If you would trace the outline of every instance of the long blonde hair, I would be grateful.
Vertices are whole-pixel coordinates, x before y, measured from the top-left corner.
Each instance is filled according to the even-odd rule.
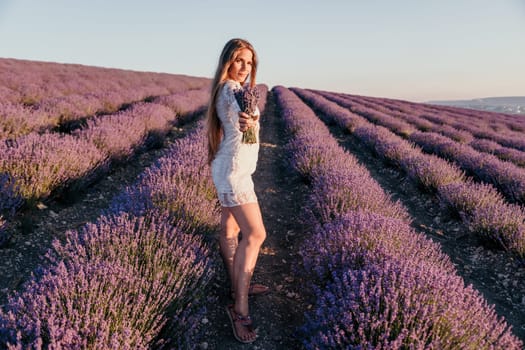
[[[208,163],[212,162],[218,150],[222,135],[222,127],[216,109],[216,102],[218,94],[223,84],[228,78],[228,71],[231,65],[235,60],[238,54],[241,49],[249,49],[252,53],[252,66],[249,78],[250,87],[253,88],[256,83],[256,74],[258,61],[256,53],[252,45],[247,40],[236,38],[228,41],[225,45],[220,56],[218,65],[211,87],[211,96],[207,112],[207,125],[208,147]]]

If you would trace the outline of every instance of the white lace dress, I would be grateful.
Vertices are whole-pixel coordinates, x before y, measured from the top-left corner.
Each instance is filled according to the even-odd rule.
[[[259,145],[259,122],[255,124],[257,139],[257,143],[251,144],[242,143],[242,133],[239,129],[239,112],[241,111],[234,95],[234,91],[241,88],[240,83],[232,80],[227,80],[224,84],[219,93],[216,104],[217,113],[223,128],[223,137],[220,143],[218,151],[214,159],[211,164],[211,169],[213,181],[216,188],[220,204],[225,207],[231,207],[258,201],[254,190],[254,185],[251,176],[255,171],[258,157]],[[261,114],[257,108],[256,115]]]

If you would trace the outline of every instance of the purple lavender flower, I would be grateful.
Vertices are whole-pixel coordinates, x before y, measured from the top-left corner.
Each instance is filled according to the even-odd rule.
[[[52,128],[57,123],[45,113],[33,109],[20,104],[11,103],[2,101],[0,97],[0,140],[8,138],[14,139],[20,136],[25,135],[33,131],[39,131]]]
[[[203,112],[210,97],[208,89],[201,89],[197,90],[189,90],[175,93],[175,94],[160,96],[151,101],[169,107],[172,111],[176,113],[177,117],[187,116]]]
[[[259,99],[259,92],[256,86],[252,88],[248,86],[243,87],[234,91],[234,95],[238,103],[241,110],[242,111],[253,117],[256,110]],[[243,132],[242,141],[244,143],[252,144],[257,143],[257,136],[255,128],[253,126],[247,130]]]
[[[23,201],[21,196],[18,191],[18,186],[15,179],[11,175],[7,173],[0,173],[0,215],[3,214],[9,216],[11,215],[22,205]]]
[[[14,179],[8,173],[0,173],[0,247],[4,245],[9,240],[8,229],[8,223],[6,220],[10,219],[18,208],[23,204],[22,198],[18,192],[17,186]]]
[[[376,263],[388,259],[398,261],[409,260],[429,263],[451,273],[456,271],[448,256],[440,251],[440,247],[422,234],[413,230],[407,222],[371,212],[349,210],[338,218],[316,228],[315,232],[311,238],[305,241],[300,251],[303,261],[304,270],[309,272],[309,279],[314,279],[317,284],[323,284],[331,280],[332,272],[350,268],[357,269],[372,262]]]
[[[439,157],[432,155],[426,155],[420,154],[409,158],[405,159],[402,165],[410,177],[414,179],[426,189],[434,192],[438,190],[439,187],[450,183],[463,181],[465,178],[464,173],[456,166]]]
[[[489,206],[500,206],[505,205],[505,201],[502,195],[490,184],[469,182],[454,182],[438,187],[438,194],[443,205],[460,214],[462,218],[466,219],[473,215],[476,208]]]
[[[455,162],[456,164],[467,172],[473,174],[479,179],[495,186],[511,201],[518,203],[525,203],[525,169],[521,168],[510,162],[503,161],[492,155],[478,152],[468,145],[458,143],[444,136],[434,133],[421,133],[417,132],[410,135],[410,140],[422,147],[427,152],[431,152]]]
[[[315,235],[306,239],[301,253],[308,276],[314,271],[315,278],[310,280],[316,306],[306,314],[306,323],[302,329],[303,345],[308,349],[333,348],[435,348],[452,349],[475,345],[476,348],[499,348],[520,349],[523,343],[514,336],[505,322],[497,317],[492,306],[488,305],[479,294],[470,287],[466,287],[448,258],[438,250],[438,246],[412,231],[405,220],[396,220],[382,216],[393,202],[376,201],[375,191],[371,190],[368,196],[360,196],[354,203],[353,198],[360,193],[360,185],[364,190],[373,189],[372,182],[366,182],[368,176],[362,172],[359,184],[344,176],[360,166],[338,147],[323,147],[324,143],[331,145],[333,139],[313,112],[283,87],[274,87],[281,113],[292,139],[288,148],[302,164],[306,164],[312,193],[307,210],[323,212],[323,208],[337,208],[332,212],[327,209],[327,215],[311,215],[309,224],[318,231]],[[348,191],[350,195],[341,197],[339,193]]]
[[[153,213],[146,217],[136,217],[124,214],[118,216],[102,217],[96,224],[89,224],[79,231],[69,231],[64,243],[54,241],[54,250],[47,255],[51,266],[44,269],[26,285],[24,291],[10,297],[5,312],[0,310],[0,323],[7,331],[0,340],[24,347],[38,343],[55,348],[74,348],[84,346],[92,348],[130,348],[145,349],[152,345],[161,331],[170,334],[172,343],[184,347],[189,346],[197,329],[194,317],[202,314],[201,304],[206,295],[200,288],[208,283],[213,273],[213,267],[208,257],[209,253],[197,236],[182,228],[168,224],[167,216]]]
[[[19,138],[14,143],[0,142],[0,172],[7,172],[15,179],[20,195],[29,202],[48,197],[52,192],[61,186],[65,186],[73,180],[89,176],[96,168],[104,163],[105,157],[94,145],[86,141],[78,139],[70,135],[47,133],[40,135],[34,132]]]
[[[259,91],[259,96],[258,107],[261,114],[261,116],[264,112],[266,106],[268,94],[268,86],[265,84],[258,84],[257,87],[258,93]]]
[[[371,264],[359,269],[347,269],[334,273],[333,282],[315,291],[316,304],[313,310],[306,313],[306,322],[301,331],[304,346],[308,349],[341,348],[348,349],[444,349],[449,350],[463,348],[489,349],[493,348],[518,350],[524,345],[519,339],[512,335],[510,327],[495,312],[493,307],[489,306],[478,292],[465,285],[460,277],[451,275],[439,268],[429,266],[420,262],[405,260],[402,264],[388,260],[377,264]]]
[[[468,219],[469,227],[483,237],[499,243],[503,248],[513,252],[525,263],[525,209],[518,205],[505,203],[501,204],[497,203],[489,203],[485,205],[475,208]]]

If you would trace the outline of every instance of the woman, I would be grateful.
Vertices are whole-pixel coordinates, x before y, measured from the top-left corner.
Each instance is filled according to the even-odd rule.
[[[256,168],[259,147],[258,136],[260,112],[257,108],[253,116],[242,112],[235,97],[235,91],[241,89],[248,82],[250,87],[255,87],[256,82],[257,60],[256,52],[250,43],[242,39],[232,39],[226,43],[221,54],[213,82],[210,102],[207,115],[209,161],[211,165],[212,176],[221,206],[221,229],[219,243],[221,254],[230,278],[232,295],[235,304],[227,306],[228,315],[232,323],[233,332],[236,339],[244,343],[253,342],[257,337],[249,315],[248,294],[259,294],[268,292],[268,287],[261,285],[249,285],[255,267],[260,248],[266,237],[266,233],[251,176]],[[256,128],[257,143],[242,143],[242,134],[250,128]],[[242,238],[239,242],[239,232],[242,232]]]

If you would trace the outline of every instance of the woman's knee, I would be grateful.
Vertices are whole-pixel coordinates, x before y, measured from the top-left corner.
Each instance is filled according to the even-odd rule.
[[[230,216],[228,217],[223,217],[221,221],[220,230],[220,234],[225,237],[230,238],[239,236],[238,235],[240,230],[239,226],[233,217],[234,216]]]
[[[248,237],[249,242],[252,244],[262,245],[266,238],[266,232],[264,228],[264,227],[260,228],[257,228],[251,231]]]
[[[234,224],[222,224],[221,226],[220,235],[226,238],[233,238],[238,237],[238,235],[240,231],[239,226]]]

